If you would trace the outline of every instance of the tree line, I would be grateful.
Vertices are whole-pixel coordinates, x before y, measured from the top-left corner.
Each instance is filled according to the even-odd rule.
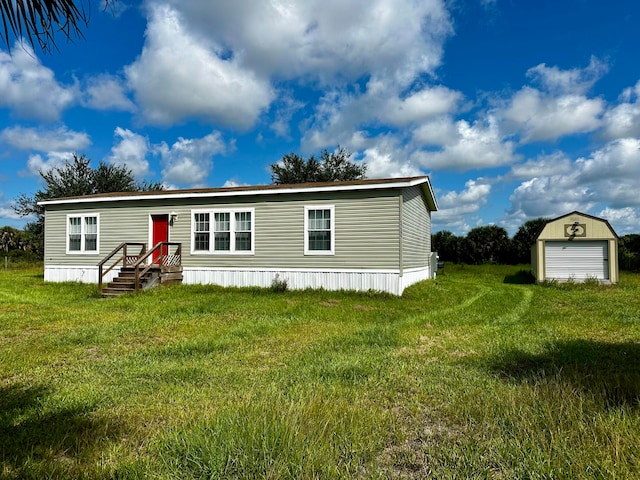
[[[22,194],[16,199],[14,210],[19,216],[31,218],[22,231],[7,226],[0,229],[0,251],[6,255],[29,259],[33,258],[42,259],[44,254],[44,208],[37,203],[49,199],[81,196],[104,193],[164,190],[162,182],[137,181],[131,170],[123,166],[107,164],[101,160],[96,168],[92,167],[90,159],[85,156],[74,153],[63,165],[39,172],[43,187],[32,194]],[[339,146],[335,152],[323,150],[318,159],[313,155],[305,159],[295,153],[284,154],[281,160],[270,165],[273,184],[285,184],[357,180],[365,178],[366,164],[357,164],[351,161],[351,153]]]
[[[494,225],[476,227],[472,229],[464,236],[458,236],[447,230],[441,231],[432,235],[432,250],[437,252],[441,261],[476,265],[481,264],[529,264],[531,260],[531,248],[540,232],[549,219],[541,217],[526,222],[519,228],[514,236],[510,238],[506,230],[500,226]],[[640,234],[630,234],[619,237],[618,255],[620,269],[632,271],[640,271]]]
[[[97,168],[92,168],[86,155],[75,155],[62,166],[40,173],[44,187],[31,195],[21,195],[16,202],[15,211],[23,216],[29,216],[35,220],[28,223],[23,232],[8,226],[0,229],[0,251],[14,256],[42,258],[44,238],[44,209],[36,203],[47,199],[100,193],[155,190],[163,190],[163,184],[154,182],[136,181],[131,171],[125,167],[110,165],[100,162]],[[548,219],[540,217],[524,223],[511,239],[505,229],[496,225],[482,226],[471,229],[465,236],[458,236],[447,230],[432,234],[432,250],[438,252],[440,259],[446,262],[472,264],[529,264],[532,245]],[[277,162],[270,165],[273,184],[284,184],[360,180],[366,178],[366,164],[351,162],[351,153],[339,146],[334,152],[323,150],[317,159],[313,154],[306,159],[295,153],[286,154]],[[640,271],[640,234],[629,234],[619,238],[619,264],[621,269]]]

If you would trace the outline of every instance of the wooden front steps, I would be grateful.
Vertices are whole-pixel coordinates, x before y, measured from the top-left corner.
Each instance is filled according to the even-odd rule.
[[[181,243],[161,242],[154,246],[151,250],[147,251],[145,243],[123,243],[112,252],[99,264],[99,288],[103,297],[113,297],[126,293],[144,290],[159,285],[168,285],[183,282],[181,259]],[[107,273],[119,265],[119,273],[105,287],[103,280]],[[122,255],[110,266],[106,265],[108,261],[112,261],[117,254]]]
[[[138,290],[145,290],[158,285],[167,285],[181,283],[183,279],[181,266],[168,266],[152,265],[139,279]],[[101,293],[103,297],[112,297],[126,293],[136,292],[136,269],[133,267],[123,267],[117,276],[102,289]]]

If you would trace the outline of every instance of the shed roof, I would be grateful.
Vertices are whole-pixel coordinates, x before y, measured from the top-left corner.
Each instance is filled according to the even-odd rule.
[[[540,230],[536,236],[536,238],[540,237],[544,230],[546,226],[550,224],[561,220],[565,218],[573,216],[578,215],[588,218],[592,220],[601,222],[609,229],[614,238],[619,238],[615,231],[608,221],[605,219],[588,214],[582,212],[576,211],[571,212],[552,219],[549,219],[546,223]]]
[[[401,188],[420,186],[431,211],[436,211],[438,208],[434,193],[428,176],[411,177],[375,179],[349,181],[304,183],[296,184],[245,186],[233,187],[168,190],[136,192],[117,192],[51,199],[38,202],[40,206],[103,202],[110,202],[157,199],[171,199],[248,196],[253,195],[284,194],[350,191]]]

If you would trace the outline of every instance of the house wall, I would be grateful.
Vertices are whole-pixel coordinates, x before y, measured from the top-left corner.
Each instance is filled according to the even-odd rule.
[[[95,265],[122,242],[150,242],[150,215],[174,212],[178,213],[178,220],[170,227],[169,240],[183,243],[183,266],[188,267],[239,267],[323,268],[376,269],[398,269],[399,233],[398,192],[371,192],[347,192],[339,198],[330,194],[311,194],[297,195],[293,198],[280,196],[261,197],[259,202],[252,199],[234,202],[224,199],[196,202],[183,200],[169,201],[125,202],[48,206],[46,214],[45,263],[60,265]],[[217,208],[252,208],[255,212],[255,251],[254,255],[236,254],[213,254],[191,253],[191,225],[192,209]],[[304,207],[314,205],[335,205],[335,255],[304,255]],[[70,213],[86,213],[99,212],[99,253],[95,255],[66,254],[66,216]]]
[[[422,190],[419,186],[415,186],[403,189],[401,201],[401,216],[402,220],[401,227],[401,280],[403,288],[419,281],[432,277],[435,270],[431,268],[431,216],[426,204]]]
[[[402,267],[408,269],[425,267],[429,265],[429,259],[431,251],[431,217],[424,200],[421,188],[417,186],[404,189],[402,199],[403,203],[402,210]]]
[[[141,200],[80,204],[48,205],[46,213],[45,244],[45,280],[54,281],[75,280],[97,282],[97,264],[122,242],[150,242],[150,214],[178,213],[178,219],[170,226],[169,241],[182,243],[182,259],[185,283],[212,283],[241,286],[250,285],[269,286],[276,274],[288,280],[290,288],[323,287],[329,289],[382,290],[400,294],[406,286],[429,276],[430,216],[419,186],[404,189],[403,196],[400,189],[307,193],[218,198]],[[254,226],[255,242],[254,255],[191,253],[192,210],[209,208],[250,208],[254,210]],[[314,205],[333,205],[335,209],[335,255],[304,255],[304,207]],[[99,254],[66,254],[67,214],[99,213]],[[404,266],[400,265],[400,226],[403,230]]]

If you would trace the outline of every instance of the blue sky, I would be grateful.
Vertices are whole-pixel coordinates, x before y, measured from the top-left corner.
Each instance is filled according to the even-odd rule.
[[[21,193],[32,194],[39,186],[39,172],[62,164],[74,152],[86,154],[94,162],[125,164],[138,178],[162,182],[169,188],[212,187],[270,183],[269,165],[291,151],[307,156],[340,145],[351,151],[356,162],[367,162],[369,178],[429,174],[441,209],[433,215],[434,231],[446,229],[460,235],[479,225],[498,224],[513,234],[524,221],[541,216],[554,217],[576,210],[607,218],[619,234],[640,232],[640,27],[640,1],[526,0],[290,0],[215,2],[203,0],[149,0],[131,3],[119,0],[114,11],[103,12],[94,2],[86,38],[69,44],[58,38],[59,51],[48,55],[20,44],[0,50],[0,225],[24,226],[25,220],[14,215],[12,204]]]

